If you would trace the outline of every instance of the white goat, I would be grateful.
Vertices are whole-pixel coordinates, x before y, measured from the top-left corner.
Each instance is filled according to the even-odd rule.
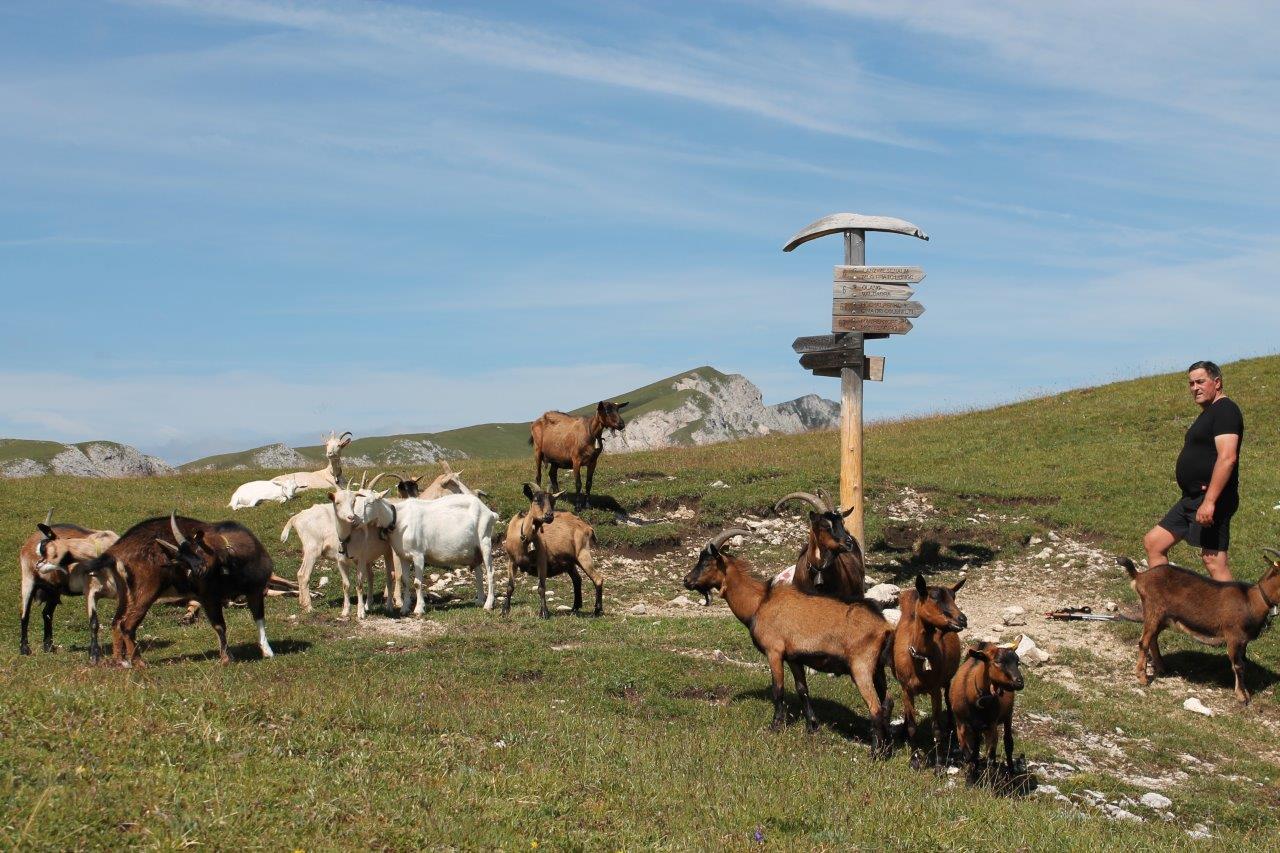
[[[313,488],[331,489],[343,485],[341,462],[341,452],[352,441],[350,432],[345,432],[340,436],[331,431],[327,436],[321,436],[324,442],[327,467],[313,472],[298,472],[282,475],[272,478],[272,482],[283,484],[291,476],[297,483],[298,490]]]
[[[475,495],[451,495],[432,500],[412,498],[393,503],[386,499],[386,492],[378,493],[341,492],[334,496],[344,502],[338,504],[338,520],[349,519],[380,531],[387,529],[392,549],[401,562],[400,583],[403,615],[408,613],[410,592],[408,565],[412,565],[417,599],[413,611],[417,616],[424,612],[423,578],[425,565],[444,567],[469,566],[474,569],[478,603],[491,610],[495,600],[493,579],[492,536],[498,516]],[[485,580],[481,575],[481,565],[485,571]]]
[[[300,489],[295,475],[285,475],[285,482],[267,481],[251,481],[238,487],[232,495],[229,505],[231,509],[250,508],[267,501],[283,503],[293,498]]]
[[[388,612],[400,604],[398,580],[390,543],[375,531],[369,531],[362,525],[344,525],[345,531],[340,534],[335,502],[331,501],[315,505],[296,514],[286,521],[280,537],[282,542],[287,541],[291,531],[296,529],[303,546],[303,556],[298,572],[299,602],[304,612],[312,609],[309,582],[314,566],[321,557],[333,559],[337,564],[343,587],[342,617],[350,614],[350,569],[355,568],[357,618],[365,618],[368,610],[366,599],[371,599],[373,591],[365,592],[366,584],[371,584],[373,562],[383,557],[388,577],[385,589],[393,592],[383,602]]]

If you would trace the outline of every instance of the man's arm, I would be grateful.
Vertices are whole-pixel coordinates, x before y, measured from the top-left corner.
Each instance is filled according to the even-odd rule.
[[[1236,434],[1223,434],[1215,437],[1217,456],[1209,484],[1202,502],[1196,514],[1196,521],[1204,527],[1213,524],[1216,503],[1227,483],[1238,458],[1240,436]]]

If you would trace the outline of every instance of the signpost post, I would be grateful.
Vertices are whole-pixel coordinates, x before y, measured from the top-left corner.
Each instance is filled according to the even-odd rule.
[[[844,234],[844,264],[835,268],[833,282],[832,334],[797,338],[792,349],[801,354],[800,365],[820,376],[841,377],[840,474],[840,508],[853,511],[845,525],[864,547],[863,429],[863,380],[881,381],[884,375],[884,358],[864,355],[865,341],[910,332],[913,319],[925,312],[922,304],[908,300],[915,290],[910,286],[924,280],[924,271],[917,267],[866,266],[865,237],[868,231],[893,232],[928,240],[928,236],[913,224],[896,218],[840,213],[822,218],[801,231],[784,247],[785,253],[812,239],[838,233]]]

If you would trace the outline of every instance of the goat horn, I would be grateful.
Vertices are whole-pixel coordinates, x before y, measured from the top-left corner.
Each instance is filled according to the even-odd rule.
[[[829,508],[822,499],[812,493],[800,492],[794,492],[788,494],[781,498],[775,503],[774,508],[775,513],[779,512],[783,504],[794,499],[801,499],[810,503],[820,512],[830,512]]]
[[[1262,550],[1264,554],[1274,555],[1274,559],[1277,561],[1280,561],[1280,553],[1277,549],[1271,548],[1263,548]],[[48,521],[45,522],[48,524]]]
[[[351,437],[352,433],[350,431],[346,431],[339,436],[338,435],[339,440],[346,437]]]
[[[52,522],[53,514],[53,508],[50,508],[47,513],[46,517],[43,523],[46,526],[50,526]]]
[[[372,489],[378,480],[385,476],[392,476],[398,479],[402,479],[397,475],[386,472],[381,472],[376,475],[372,481],[368,484],[367,488]]]
[[[188,542],[181,532],[176,521],[176,510],[171,512],[170,522],[171,520],[171,528],[174,535],[176,544],[180,547]]]
[[[452,469],[447,459],[442,457],[438,460],[443,468],[446,474],[452,474]]]
[[[723,531],[711,540],[709,544],[719,548],[728,540],[738,535],[748,536],[751,535],[751,531],[744,528],[730,528]]]
[[[828,512],[840,512],[839,508],[834,504],[825,490],[821,488],[817,488],[816,494],[826,505]]]

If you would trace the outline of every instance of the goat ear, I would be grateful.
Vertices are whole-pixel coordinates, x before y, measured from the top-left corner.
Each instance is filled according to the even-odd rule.
[[[817,512],[810,510],[808,514],[811,526],[815,526],[819,520],[821,516]]]
[[[959,591],[964,585],[967,579],[967,576],[962,576],[958,582],[951,588],[953,594]]]
[[[328,500],[332,503],[336,504],[336,491],[327,493]]]
[[[969,648],[967,651],[967,657],[982,661],[990,662],[990,656],[984,648],[979,647],[977,648]]]
[[[531,484],[526,482],[523,486],[523,493],[526,497],[526,498],[532,502],[534,499],[534,494],[533,489]]]
[[[719,558],[721,555],[720,549],[713,543],[708,543],[706,550],[708,555],[715,558]]]
[[[918,597],[922,602],[927,595],[928,591],[925,579],[921,573],[917,573],[915,583],[915,587]]]
[[[619,411],[629,405],[629,401],[625,401],[617,404],[616,407]]]
[[[842,518],[848,518],[854,511],[856,507],[850,507],[850,508],[840,513]]]
[[[197,530],[192,538],[197,546],[208,552],[213,553],[214,549],[206,542],[203,530]]]
[[[37,523],[38,530],[48,539],[56,539],[56,532],[46,523]]]

